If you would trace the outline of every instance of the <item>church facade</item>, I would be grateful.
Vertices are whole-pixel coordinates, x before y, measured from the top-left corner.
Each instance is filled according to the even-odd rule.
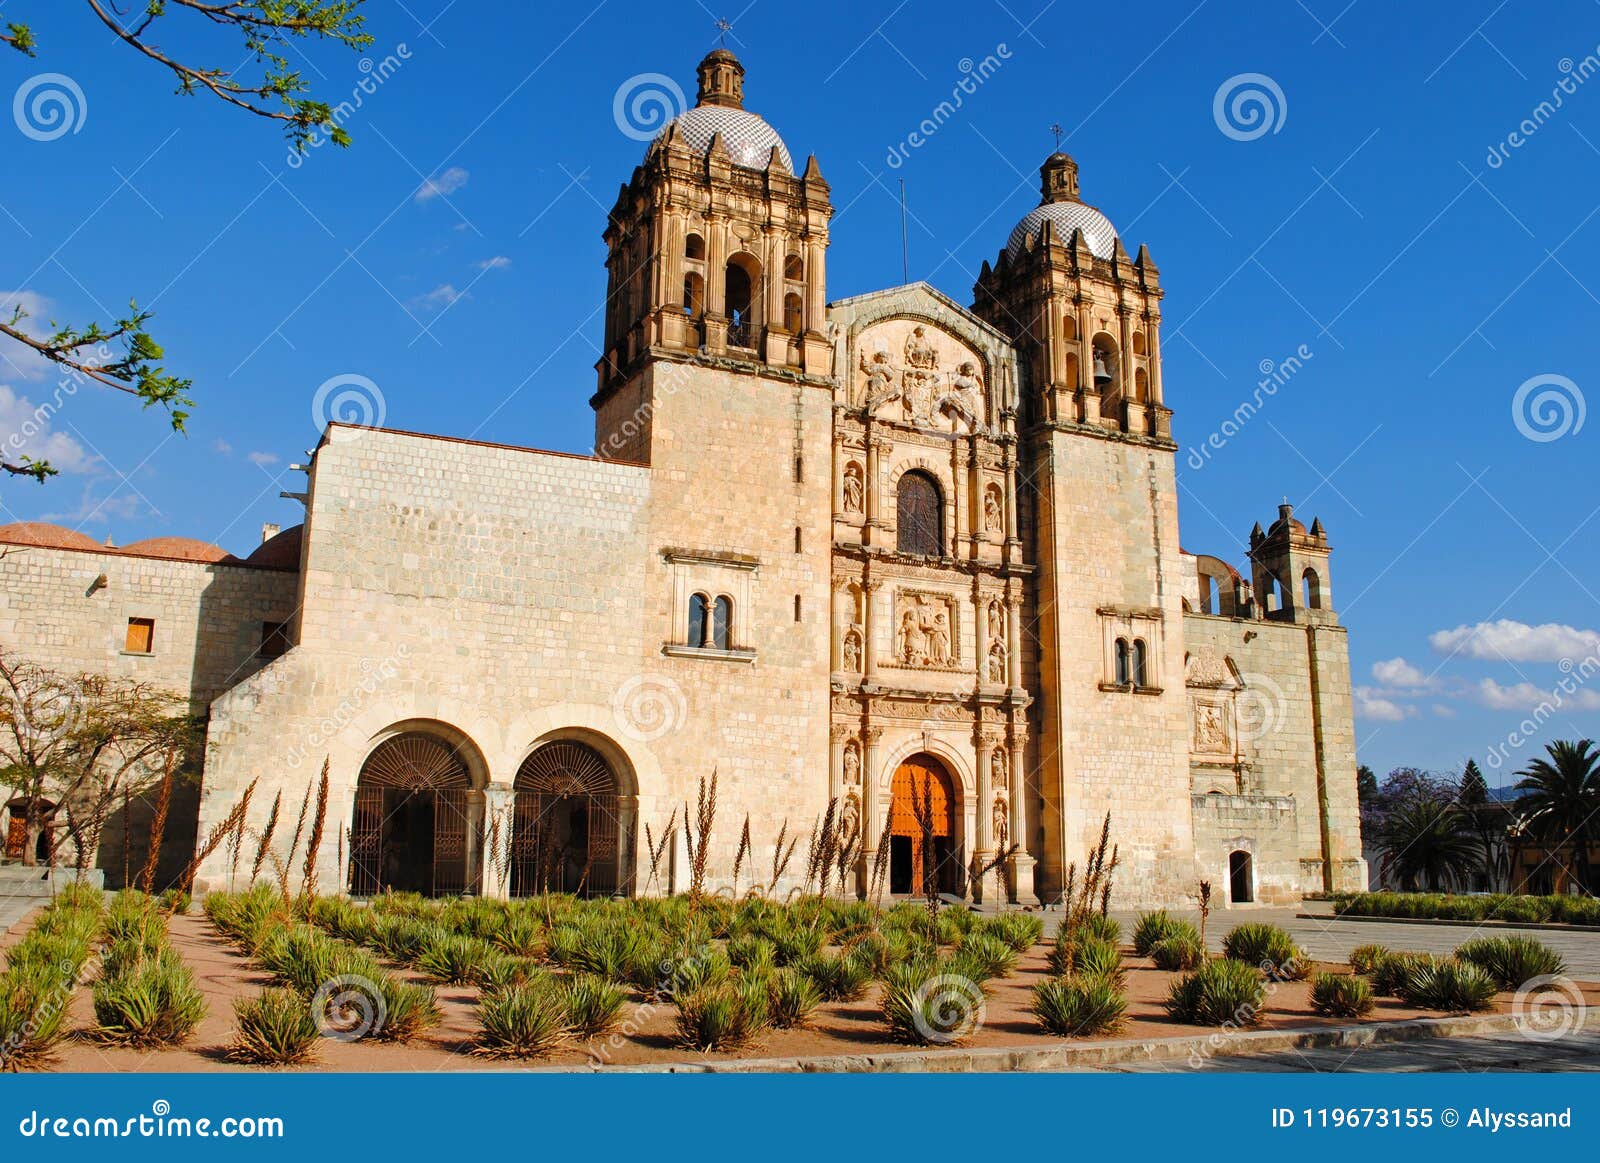
[[[723,49],[699,65],[699,103],[669,124],[619,193],[605,232],[609,281],[590,457],[332,423],[309,464],[305,520],[245,559],[173,539],[116,550],[42,526],[7,526],[0,641],[50,666],[148,676],[187,692],[209,716],[197,831],[204,837],[255,783],[247,827],[261,830],[276,798],[290,821],[326,763],[331,787],[320,882],[354,891],[651,893],[687,887],[685,821],[714,772],[718,807],[707,860],[710,887],[731,887],[747,822],[742,888],[770,880],[779,837],[801,840],[777,891],[800,885],[810,830],[831,818],[848,843],[850,888],[863,893],[880,869],[889,893],[941,890],[1029,903],[1056,898],[1111,816],[1119,904],[1181,903],[1205,879],[1228,904],[1295,901],[1305,893],[1363,888],[1348,647],[1333,607],[1327,533],[1285,507],[1251,535],[1247,574],[1180,546],[1173,427],[1161,377],[1161,280],[1147,249],[1130,256],[1109,220],[1079,198],[1077,164],[1059,152],[1042,165],[1042,197],[979,276],[970,308],[921,283],[829,302],[825,289],[831,195],[815,157],[798,168],[775,130],[743,104],[744,67]],[[201,868],[200,888],[230,885],[241,875],[223,847]]]

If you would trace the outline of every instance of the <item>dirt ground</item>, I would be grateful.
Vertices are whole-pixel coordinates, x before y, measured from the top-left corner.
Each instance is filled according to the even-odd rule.
[[[208,1015],[183,1047],[146,1051],[104,1046],[76,1037],[64,1041],[52,1069],[70,1072],[207,1071],[261,1069],[232,1063],[226,1055],[234,1031],[233,1002],[269,985],[268,976],[230,946],[202,915],[173,917],[170,924],[171,943],[194,971],[208,1003]],[[293,1069],[360,1072],[498,1069],[519,1065],[471,1054],[477,996],[475,987],[438,987],[443,1022],[407,1046],[324,1040],[314,1063]],[[771,1031],[738,1052],[714,1055],[723,1058],[762,1058],[881,1052],[905,1048],[888,1040],[876,1008],[876,988],[860,1001],[819,1006],[811,1029]],[[635,998],[625,1007],[620,1032],[587,1041],[575,1040],[549,1058],[528,1064],[560,1066],[661,1064],[702,1060],[702,1054],[675,1046],[675,1008],[668,1003],[648,1003]],[[981,1028],[963,1044],[975,1047],[1029,1048],[1057,1045],[1062,1040],[1043,1032],[1027,1009],[1033,984],[1046,975],[1043,944],[1022,957],[1013,975],[992,983]],[[1147,959],[1129,957],[1127,1022],[1121,1032],[1107,1037],[1144,1039],[1189,1036],[1216,1031],[1171,1021],[1161,1007],[1175,974],[1155,970]],[[1307,982],[1271,985],[1259,1029],[1333,1026],[1341,1023],[1312,1013]],[[1378,1000],[1371,1022],[1439,1016],[1386,998]],[[80,1029],[92,1022],[89,988],[84,985],[72,1000],[71,1025]],[[1587,1004],[1600,1006],[1600,985],[1584,984]],[[12,929],[2,944],[11,945],[33,921],[29,917]],[[1496,999],[1494,1012],[1509,1012],[1513,996],[1504,993]]]

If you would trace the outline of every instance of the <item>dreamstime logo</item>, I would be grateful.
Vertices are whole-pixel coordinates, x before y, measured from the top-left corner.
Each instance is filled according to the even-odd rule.
[[[1546,723],[1573,699],[1600,670],[1600,657],[1591,654],[1581,659],[1563,658],[1557,663],[1562,675],[1548,695],[1531,708],[1526,717],[1506,735],[1504,740],[1488,747],[1486,757],[1491,769],[1497,770],[1511,759],[1512,755],[1540,736]]]
[[[345,373],[326,380],[318,387],[312,402],[312,420],[319,430],[334,422],[368,428],[382,427],[386,414],[386,402],[383,394],[374,381],[367,377],[353,373]]]
[[[1513,421],[1519,433],[1530,440],[1543,443],[1557,440],[1569,434],[1576,435],[1582,428],[1586,415],[1586,401],[1581,389],[1569,377],[1547,372],[1524,381],[1515,392],[1511,406]]]
[[[1526,981],[1513,998],[1512,1014],[1517,1030],[1531,1040],[1549,1042],[1561,1040],[1582,1026],[1587,1011],[1582,991],[1575,982],[1561,975],[1542,975]]]
[[[85,701],[82,688],[70,679],[42,671],[28,686],[16,702],[13,714],[16,729],[30,745],[30,749],[35,755],[68,736],[75,730],[85,711]]]
[[[400,42],[394,51],[380,59],[362,55],[356,66],[362,75],[352,88],[349,97],[330,108],[328,119],[313,128],[302,146],[289,149],[285,163],[292,169],[300,169],[309,153],[330,141],[347,142],[349,138],[343,134],[343,127],[365,104],[367,98],[372,96],[411,59],[412,54],[407,43]]]
[[[1302,343],[1288,356],[1276,361],[1266,357],[1259,362],[1258,369],[1261,377],[1251,397],[1242,401],[1203,442],[1189,448],[1185,463],[1196,472],[1206,466],[1214,452],[1221,451],[1233,437],[1237,436],[1273,396],[1302,370],[1305,364],[1315,357],[1308,345]]]
[[[687,102],[683,90],[673,78],[665,74],[652,72],[637,74],[627,79],[616,91],[613,102],[614,123],[624,135],[636,141],[651,141],[667,124],[686,110]]]
[[[619,730],[632,740],[644,743],[656,741],[678,729],[687,718],[687,704],[682,690],[671,678],[634,676],[622,684],[612,695],[611,705]]]
[[[1565,104],[1565,97],[1575,95],[1581,85],[1600,72],[1600,47],[1576,62],[1571,57],[1563,57],[1557,63],[1557,68],[1563,75],[1552,88],[1549,99],[1540,101],[1519,124],[1500,141],[1489,148],[1486,160],[1490,168],[1499,169],[1510,157],[1513,150],[1519,149],[1545,126]]]
[[[1213,101],[1213,118],[1218,128],[1226,136],[1235,141],[1252,141],[1269,133],[1278,134],[1287,118],[1287,101],[1282,89],[1274,79],[1262,73],[1241,73],[1228,78],[1216,91]]]
[[[952,88],[949,99],[940,101],[907,137],[889,149],[885,163],[892,169],[899,169],[909,157],[912,151],[919,148],[940,131],[944,126],[964,105],[966,97],[972,95],[1010,59],[1012,54],[1007,44],[999,42],[993,52],[978,61],[966,56],[958,62],[957,67],[962,76]]]
[[[968,1037],[983,1025],[986,1013],[986,1001],[982,988],[969,978],[958,974],[941,974],[924,983],[917,991],[913,1022],[918,1032],[927,1042],[939,1044],[956,1043]]]
[[[1238,738],[1244,742],[1256,742],[1271,736],[1282,726],[1287,700],[1283,689],[1268,676],[1257,673],[1247,673],[1240,676],[1242,687],[1236,695],[1236,717]]]
[[[380,987],[370,979],[359,975],[347,974],[330,979],[319,987],[311,1001],[312,1013],[322,1037],[344,1042],[355,1042],[369,1034],[381,1032],[387,1017],[386,1003]]]
[[[28,79],[17,89],[13,103],[14,122],[24,135],[32,140],[42,142],[54,141],[70,133],[78,134],[87,120],[87,100],[83,91],[74,79],[62,73],[41,73]]]

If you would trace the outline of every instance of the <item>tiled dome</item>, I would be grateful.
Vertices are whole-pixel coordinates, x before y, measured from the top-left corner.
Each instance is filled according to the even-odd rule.
[[[786,169],[793,173],[792,159],[785,144],[775,130],[759,115],[745,110],[716,105],[700,105],[686,111],[670,123],[684,144],[696,152],[703,154],[708,152],[714,135],[720,133],[733,164],[753,169],[765,170],[772,150],[775,146]]]
[[[298,570],[304,529],[304,525],[296,525],[282,531],[262,543],[246,559],[247,564],[264,568],[288,570]]]
[[[1045,221],[1050,221],[1057,239],[1064,244],[1071,240],[1074,230],[1082,229],[1092,254],[1101,259],[1111,258],[1118,234],[1111,222],[1098,210],[1082,202],[1060,201],[1043,204],[1028,213],[1013,230],[1007,242],[1007,251],[1014,257],[1031,237],[1038,235]]]
[[[58,525],[40,522],[18,522],[0,526],[0,542],[17,545],[88,550],[101,550],[105,547],[87,535]]]
[[[181,537],[157,537],[134,542],[122,548],[122,552],[129,555],[154,557],[211,563],[229,560],[232,556],[219,547],[196,539]]]

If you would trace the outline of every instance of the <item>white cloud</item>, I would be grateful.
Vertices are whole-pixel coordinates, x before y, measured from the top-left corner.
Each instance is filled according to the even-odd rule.
[[[247,459],[254,464],[265,467],[278,463],[280,457],[275,453],[263,451],[253,451],[248,454]]]
[[[1356,687],[1354,693],[1354,709],[1357,717],[1384,722],[1398,722],[1417,716],[1416,708],[1402,705],[1382,696],[1381,692],[1369,687]]]
[[[464,290],[459,290],[449,283],[442,283],[424,295],[413,298],[410,302],[410,306],[427,311],[441,311],[468,297]]]
[[[1418,668],[1409,663],[1402,657],[1376,662],[1372,668],[1372,676],[1381,685],[1387,687],[1416,689],[1429,685],[1429,680]]]
[[[1530,711],[1540,708],[1590,710],[1600,709],[1600,691],[1582,689],[1570,690],[1541,688],[1530,682],[1521,682],[1506,687],[1487,677],[1478,684],[1477,693],[1483,705],[1493,710]]]
[[[114,519],[132,519],[142,514],[147,507],[139,494],[130,490],[97,498],[93,484],[87,484],[82,491],[77,507],[71,511],[55,512],[42,514],[39,520],[77,527],[87,524],[105,525]]]
[[[66,473],[83,473],[95,468],[96,460],[75,438],[52,429],[52,421],[60,408],[71,403],[71,397],[59,394],[37,406],[27,397],[18,395],[9,385],[0,384],[0,458],[9,463],[18,463],[23,455],[50,462],[58,471]]]
[[[468,171],[461,167],[451,167],[440,173],[424,180],[416,192],[415,199],[418,203],[426,203],[436,198],[454,193],[466,185],[470,176]]]
[[[47,336],[55,330],[51,325],[51,302],[43,296],[31,290],[0,291],[0,319],[10,326],[18,307],[22,309],[25,317],[15,328],[35,340]],[[31,349],[9,338],[0,347],[0,373],[13,374],[20,379],[31,381],[41,380],[49,376],[54,365]]]
[[[476,269],[484,271],[497,270],[509,268],[512,264],[512,260],[508,256],[499,255],[480,261],[474,264]]]
[[[1444,719],[1454,719],[1457,714],[1455,709],[1445,704],[1434,704],[1431,708],[1432,712],[1436,717]]]
[[[1600,651],[1600,632],[1554,623],[1547,623],[1534,626],[1519,621],[1503,619],[1434,632],[1429,640],[1434,650],[1443,653],[1458,652],[1469,658],[1499,661],[1544,662],[1583,658]]]
[[[231,444],[225,440],[218,439],[213,442],[212,447],[215,452],[225,456],[231,456],[234,450]]]

